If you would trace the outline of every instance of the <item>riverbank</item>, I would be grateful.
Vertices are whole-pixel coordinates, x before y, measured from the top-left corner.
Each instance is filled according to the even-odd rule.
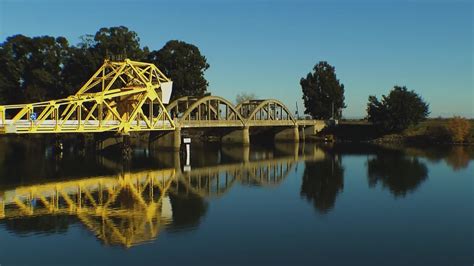
[[[344,121],[340,121],[337,126],[331,126],[326,128],[310,139],[317,141],[324,140],[329,140],[339,142],[368,142],[372,143],[419,144],[451,144],[474,145],[474,120],[469,120],[471,125],[469,134],[466,141],[462,143],[453,143],[443,130],[446,126],[449,120],[436,118],[438,119],[429,119],[415,126],[409,128],[400,133],[394,134],[385,134],[381,132],[372,124],[366,121],[356,121],[352,120]]]

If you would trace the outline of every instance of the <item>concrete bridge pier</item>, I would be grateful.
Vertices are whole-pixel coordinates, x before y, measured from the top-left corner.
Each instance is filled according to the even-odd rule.
[[[177,127],[176,127],[174,131],[160,132],[156,132],[152,131],[150,132],[149,141],[149,148],[152,149],[161,149],[178,151],[180,149],[181,143],[181,128]]]
[[[305,132],[306,128],[307,127],[303,126],[299,128],[299,137],[300,141],[305,142],[306,137],[306,133]]]
[[[299,130],[298,126],[292,126],[294,127],[284,129],[281,131],[275,134],[274,140],[278,142],[278,141],[295,142],[299,142],[300,138]]]
[[[239,144],[248,145],[250,144],[249,127],[242,127],[244,128],[239,128],[234,130],[227,134],[222,137],[222,143],[229,144]]]

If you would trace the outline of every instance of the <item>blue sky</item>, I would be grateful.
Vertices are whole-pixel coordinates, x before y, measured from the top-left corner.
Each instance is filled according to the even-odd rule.
[[[342,114],[350,118],[364,116],[368,96],[386,94],[395,85],[405,85],[419,93],[430,103],[431,117],[459,115],[474,117],[473,68],[473,4],[469,1],[407,1],[301,1],[239,1],[235,0],[211,1],[78,1],[0,0],[0,43],[13,34],[65,36],[73,45],[78,42],[81,35],[95,33],[99,28],[123,25],[138,33],[142,45],[159,50],[168,40],[179,39],[196,45],[207,58],[211,68],[205,73],[212,93],[233,100],[238,92],[254,93],[260,98],[278,98],[294,110],[297,101],[301,112],[303,107],[299,80],[309,72],[318,61],[324,60],[335,66],[338,77],[345,86],[347,107]]]

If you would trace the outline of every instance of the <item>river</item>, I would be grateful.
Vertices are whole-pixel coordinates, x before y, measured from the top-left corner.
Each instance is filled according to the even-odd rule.
[[[0,150],[0,265],[24,264],[137,265],[148,263],[156,265],[339,265],[470,265],[474,262],[474,173],[474,150],[467,147],[419,147],[379,146],[364,144],[280,144],[248,147],[192,144],[189,166],[183,153],[153,151],[143,148],[134,150],[131,160],[124,160],[116,156],[67,149],[60,153],[42,145],[20,141],[3,141]]]

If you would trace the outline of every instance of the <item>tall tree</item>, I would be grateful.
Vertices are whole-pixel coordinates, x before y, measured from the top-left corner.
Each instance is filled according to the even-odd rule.
[[[31,38],[21,35],[16,35],[8,38],[5,42],[0,45],[0,60],[1,64],[0,71],[0,97],[3,103],[21,103],[35,101],[43,101],[48,99],[61,97],[66,95],[62,78],[62,74],[69,47],[67,40],[63,37],[56,37],[44,36]]]
[[[207,90],[208,82],[204,77],[204,73],[209,67],[206,58],[202,55],[197,47],[182,41],[172,40],[167,43],[163,48],[158,51],[154,51],[149,54],[148,60],[156,65],[167,76],[173,80],[173,87],[172,100],[183,96],[202,96]]]
[[[65,74],[66,86],[71,93],[76,92],[79,87],[90,78],[103,63],[105,59],[116,60],[123,60],[127,58],[138,61],[145,60],[149,52],[148,47],[140,48],[140,40],[136,32],[130,30],[124,26],[102,28],[93,35],[85,35],[81,37],[82,41],[75,47],[71,48],[70,55],[65,68]]]
[[[120,26],[118,27],[102,28],[94,35],[94,44],[93,48],[95,52],[104,57],[113,59],[114,60],[122,60],[126,58],[139,61],[145,59],[148,53],[148,47],[140,48],[140,40],[136,32],[130,30],[126,27]]]
[[[388,132],[399,132],[426,119],[429,113],[429,106],[414,90],[410,91],[405,87],[395,86],[388,96],[383,95],[380,102],[375,96],[369,96],[367,107],[368,120],[376,125],[381,130]]]
[[[141,48],[137,33],[123,26],[118,27],[102,28],[93,35],[84,35],[81,42],[75,46],[70,46],[65,38],[61,37],[55,38],[46,36],[31,38],[21,35],[10,36],[5,42],[0,44],[0,104],[9,103],[20,103],[40,101],[58,98],[73,94],[88,80],[103,63],[104,59],[117,60],[122,60],[126,58],[139,61],[151,61],[163,70],[174,82],[174,98],[185,95],[202,96],[207,89],[208,83],[204,77],[204,71],[210,67],[196,46],[180,41],[170,41],[161,49],[150,54],[149,48],[145,47]]]
[[[325,61],[321,61],[313,67],[313,71],[307,74],[306,78],[301,78],[300,83],[303,93],[303,98],[306,109],[305,110],[305,114],[310,114],[313,118],[322,119],[328,119],[332,117],[334,109],[334,118],[339,119],[342,115],[342,109],[346,107],[344,100],[345,100],[344,93],[344,85],[336,78],[335,68]]]

